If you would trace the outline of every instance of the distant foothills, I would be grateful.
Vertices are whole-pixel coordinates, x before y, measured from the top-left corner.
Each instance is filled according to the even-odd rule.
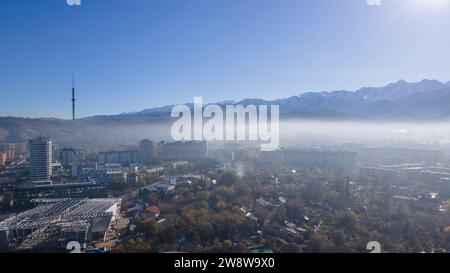
[[[245,99],[239,102],[227,101],[216,103],[220,105],[233,104],[247,105],[252,104],[259,105],[263,104],[268,105],[276,104],[280,106],[281,121],[295,118],[321,120],[352,120],[382,122],[389,121],[427,122],[444,121],[450,121],[450,82],[443,82],[425,79],[419,82],[410,83],[400,80],[383,87],[365,87],[355,91],[348,91],[310,92],[287,98],[274,100],[252,99]],[[87,117],[74,121],[61,119],[43,118],[0,117],[0,141],[22,141],[37,134],[55,135],[65,139],[71,139],[79,137],[86,137],[90,135],[95,138],[91,130],[98,131],[100,125],[106,137],[109,133],[114,134],[119,126],[151,124],[155,125],[169,121],[172,105],[162,107],[146,109],[138,112],[124,113],[116,115]],[[187,103],[191,108],[193,103]]]

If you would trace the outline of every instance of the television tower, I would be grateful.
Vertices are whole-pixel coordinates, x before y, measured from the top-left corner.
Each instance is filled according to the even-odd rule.
[[[71,98],[72,104],[72,120],[75,120],[75,87],[74,82],[75,82],[74,78],[74,74],[73,72],[72,79],[72,100]]]

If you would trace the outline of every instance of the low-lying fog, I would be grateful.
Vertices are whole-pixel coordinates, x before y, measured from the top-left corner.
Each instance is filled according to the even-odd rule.
[[[288,121],[280,121],[280,146],[287,147],[311,148],[316,147],[328,148],[345,147],[349,144],[361,144],[371,146],[425,148],[437,148],[450,151],[450,122],[423,123],[377,122],[331,121],[290,120]],[[93,146],[109,148],[119,145],[134,145],[140,140],[146,138],[156,141],[163,140],[172,141],[170,133],[172,122],[154,122],[129,125],[115,125],[111,124],[95,126],[91,125],[83,127],[81,132],[71,135],[79,145],[88,144]],[[59,139],[54,136],[56,142],[71,143],[66,139]]]
[[[421,147],[442,146],[450,145],[450,122],[428,123],[373,122],[332,121],[316,121],[294,120],[280,123],[281,145],[320,146],[339,145],[351,143],[356,144],[363,144],[385,146],[395,146],[410,147],[410,145]]]

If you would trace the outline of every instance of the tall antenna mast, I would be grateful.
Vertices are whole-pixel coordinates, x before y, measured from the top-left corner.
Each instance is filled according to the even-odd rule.
[[[72,120],[75,120],[75,85],[74,72],[72,75],[72,100],[71,98],[72,102]]]

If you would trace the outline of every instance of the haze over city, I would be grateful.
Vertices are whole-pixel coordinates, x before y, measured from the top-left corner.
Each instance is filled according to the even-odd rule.
[[[130,266],[121,253],[142,253],[144,264],[177,272],[246,271],[286,272],[310,261],[315,269],[331,263],[328,256],[301,255],[305,253],[450,253],[450,58],[450,0],[152,0],[2,0],[0,10],[0,255],[12,253],[104,253],[116,253],[112,262],[96,259],[103,272],[116,265]],[[338,256],[339,261],[349,267],[357,256]],[[401,263],[402,268],[420,259],[407,256],[409,260]],[[442,270],[432,268],[436,262],[426,262],[430,271]],[[387,265],[375,260],[364,264]],[[44,256],[39,256],[39,263],[47,265]]]

